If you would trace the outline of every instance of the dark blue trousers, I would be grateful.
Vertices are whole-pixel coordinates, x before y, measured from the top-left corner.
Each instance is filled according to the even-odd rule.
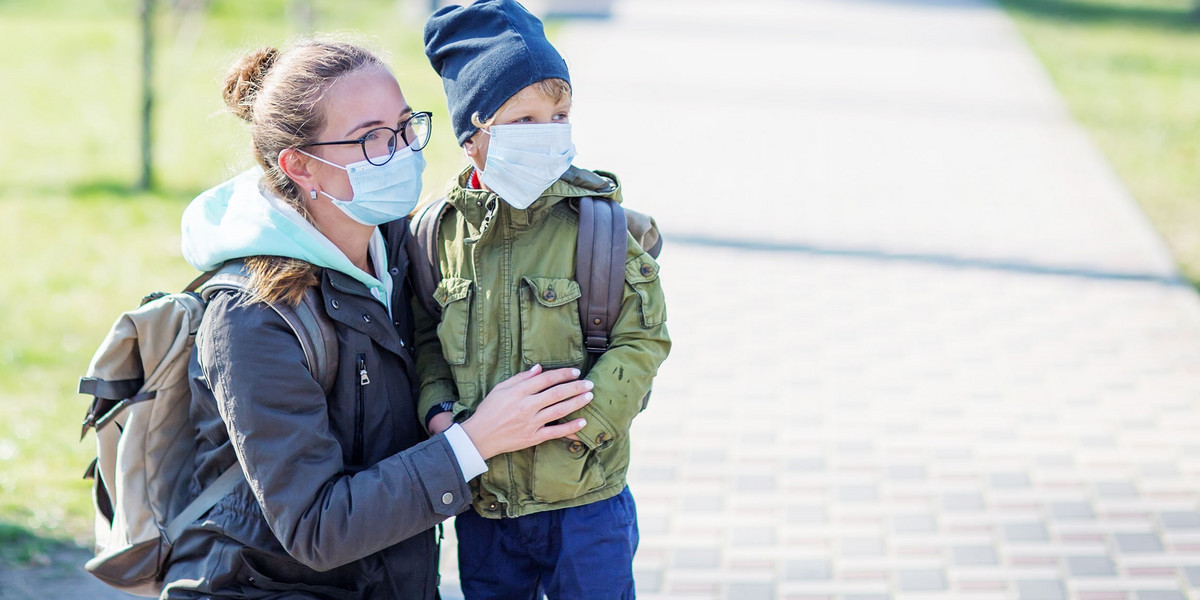
[[[639,540],[635,503],[628,487],[612,498],[581,506],[537,513],[516,518],[485,519],[470,509],[455,518],[461,587],[466,600],[523,600],[540,598],[543,593],[551,600],[602,599],[627,600],[635,598],[632,562]]]

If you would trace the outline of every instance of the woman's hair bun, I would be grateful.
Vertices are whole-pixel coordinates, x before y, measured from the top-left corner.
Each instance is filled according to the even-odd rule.
[[[263,47],[250,52],[234,63],[226,76],[222,92],[223,98],[229,110],[248,122],[252,120],[254,99],[259,90],[266,75],[278,57],[279,51],[272,47]]]

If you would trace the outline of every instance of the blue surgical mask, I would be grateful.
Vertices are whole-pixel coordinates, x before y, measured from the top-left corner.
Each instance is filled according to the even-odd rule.
[[[479,172],[480,181],[516,209],[526,209],[569,168],[576,154],[576,150],[571,138],[571,125],[566,123],[552,124],[516,124],[492,126],[491,131],[483,130],[490,138],[484,169]]]
[[[421,152],[414,152],[408,147],[397,149],[392,159],[382,165],[374,165],[366,160],[352,163],[344,167],[298,149],[298,151],[319,161],[347,171],[353,195],[351,200],[340,200],[323,191],[319,192],[331,200],[334,205],[350,218],[362,224],[375,226],[401,218],[409,214],[417,205],[422,187],[422,174],[425,167],[425,161]]]

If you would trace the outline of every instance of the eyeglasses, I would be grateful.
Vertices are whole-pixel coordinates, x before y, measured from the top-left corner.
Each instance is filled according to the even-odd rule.
[[[340,145],[359,144],[362,148],[364,158],[372,165],[380,166],[390,161],[398,148],[397,135],[414,152],[422,150],[429,141],[431,133],[431,112],[424,111],[415,113],[400,125],[399,129],[394,129],[384,126],[371,129],[359,139],[311,143],[306,146]]]

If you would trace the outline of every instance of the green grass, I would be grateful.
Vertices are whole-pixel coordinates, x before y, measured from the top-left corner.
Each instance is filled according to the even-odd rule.
[[[299,33],[285,12],[286,1],[250,2],[214,0],[202,16],[184,17],[160,8],[156,26],[155,189],[144,193],[132,191],[139,172],[138,138],[139,46],[134,0],[16,2],[0,0],[0,55],[6,56],[0,125],[0,257],[4,282],[0,289],[0,491],[0,563],[32,561],[56,543],[90,544],[92,523],[88,483],[79,477],[95,452],[93,437],[79,442],[79,424],[90,399],[76,393],[77,379],[85,372],[92,353],[120,312],[131,309],[150,290],[178,290],[196,274],[179,256],[179,216],[193,195],[252,165],[247,131],[239,120],[223,112],[219,89],[226,67],[242,52],[261,44],[280,45]],[[371,47],[384,50],[411,105],[434,111],[435,136],[427,150],[426,195],[437,194],[463,161],[451,134],[440,83],[421,52],[420,17],[408,16],[394,1],[366,0],[352,4],[313,0],[317,31],[352,31]]]
[[[1088,130],[1167,243],[1186,276],[1195,284],[1200,282],[1200,20],[1194,0],[1000,0],[1045,65],[1077,120]]]

